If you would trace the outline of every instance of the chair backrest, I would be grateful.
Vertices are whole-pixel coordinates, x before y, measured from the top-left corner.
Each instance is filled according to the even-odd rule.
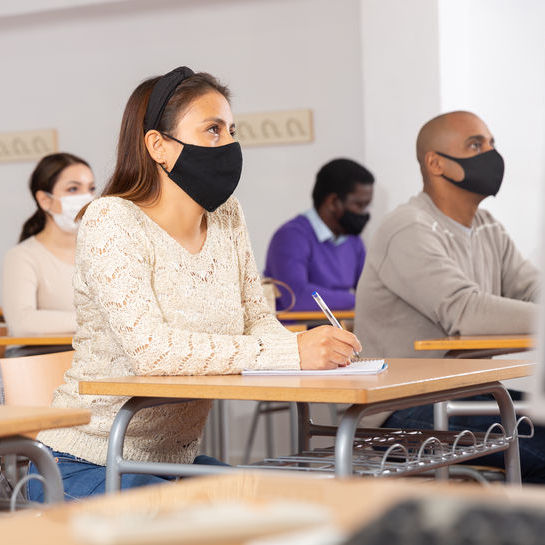
[[[6,405],[33,406],[50,406],[55,389],[64,382],[64,373],[71,367],[74,351],[63,352],[14,358],[6,358],[0,359],[0,367],[4,389],[4,401]]]

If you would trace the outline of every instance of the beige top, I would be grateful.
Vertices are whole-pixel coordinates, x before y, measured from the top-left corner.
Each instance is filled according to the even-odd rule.
[[[362,342],[364,355],[386,357],[442,357],[445,351],[416,352],[413,346],[414,340],[437,338],[452,335],[520,334],[533,332],[537,309],[539,272],[531,263],[523,258],[502,225],[487,211],[478,209],[471,229],[464,227],[441,212],[426,193],[421,193],[406,204],[399,207],[385,218],[369,248],[364,269],[357,289],[356,304],[355,333]]]
[[[300,368],[296,335],[287,331],[275,318],[266,303],[240,205],[234,197],[207,217],[207,238],[200,253],[190,254],[133,203],[116,197],[105,197],[90,203],[79,229],[74,282],[78,327],[74,339],[75,355],[72,367],[65,375],[66,383],[57,389],[53,403],[55,407],[89,408],[93,413],[90,425],[59,432],[49,431],[40,434],[39,439],[56,450],[66,452],[101,465],[105,465],[109,430],[116,413],[126,398],[78,395],[78,382],[112,376],[149,375],[190,375],[239,374],[243,368]],[[141,412],[133,419],[125,440],[125,455],[132,460],[191,463],[195,456],[210,404],[207,400],[154,408]]]
[[[74,310],[72,280],[74,272],[74,266],[59,259],[34,237],[30,237],[8,251],[4,257],[3,280],[3,295],[2,304],[10,335],[17,336],[31,336],[73,332],[76,328],[76,319]]]

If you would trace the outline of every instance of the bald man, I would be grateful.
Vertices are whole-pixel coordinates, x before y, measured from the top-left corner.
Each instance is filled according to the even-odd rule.
[[[539,272],[533,265],[522,257],[502,225],[488,212],[478,207],[486,197],[498,194],[502,182],[504,167],[503,159],[495,149],[493,136],[480,118],[470,112],[452,112],[434,118],[421,128],[417,141],[417,157],[423,177],[423,191],[385,218],[370,246],[365,267],[357,288],[355,332],[363,342],[366,355],[386,357],[443,357],[443,352],[414,352],[413,343],[416,339],[443,337],[447,335],[520,334],[533,332],[537,306]]]
[[[423,126],[417,138],[417,156],[423,179],[423,191],[386,217],[371,243],[356,295],[355,333],[362,342],[364,355],[375,357],[442,357],[444,352],[414,352],[414,340],[450,335],[521,334],[533,332],[536,318],[539,274],[537,269],[522,257],[502,225],[488,212],[478,207],[483,200],[498,193],[503,179],[504,161],[495,148],[492,134],[480,118],[470,112],[453,112],[436,117]],[[522,478],[527,482],[545,482],[545,428],[537,427],[534,439],[521,441]],[[365,425],[427,429],[433,428],[433,408],[429,405],[379,415]],[[483,416],[451,417],[451,429],[486,430],[498,417]],[[485,463],[503,467],[503,455],[492,455]],[[515,392],[512,397],[519,399],[519,394]]]

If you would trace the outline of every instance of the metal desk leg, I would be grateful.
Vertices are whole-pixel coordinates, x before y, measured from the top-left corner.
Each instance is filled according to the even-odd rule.
[[[439,402],[434,404],[433,410],[434,412],[434,429],[448,431],[448,402]],[[449,469],[447,466],[438,469],[435,471],[435,475],[436,479],[441,480],[448,480],[449,476]]]
[[[345,411],[338,428],[336,440],[335,454],[336,464],[335,470],[336,476],[341,478],[353,476],[353,444],[357,425],[361,418],[363,413],[366,409],[366,405],[352,405]]]
[[[126,402],[121,408],[117,414],[111,427],[108,446],[106,472],[106,478],[105,489],[106,493],[118,491],[121,487],[121,477],[122,473],[121,468],[123,464],[123,448],[126,431],[131,420],[138,411],[149,407],[172,403],[182,403],[188,401],[183,399],[161,398],[147,398],[133,397]]]
[[[521,484],[521,479],[520,456],[518,438],[518,432],[516,424],[516,415],[514,405],[506,387],[499,383],[495,387],[491,392],[498,404],[500,413],[501,422],[506,432],[507,436],[512,438],[508,448],[504,453],[506,477],[506,482],[514,484]]]
[[[58,467],[54,459],[45,445],[38,441],[26,437],[18,436],[5,438],[0,440],[0,456],[15,454],[27,457],[35,464],[39,474],[43,476],[45,480],[44,485],[44,499],[45,503],[54,503],[64,501],[64,492],[62,480]]]

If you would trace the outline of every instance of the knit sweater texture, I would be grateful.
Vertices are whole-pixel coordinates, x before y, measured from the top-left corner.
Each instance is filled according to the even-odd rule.
[[[88,207],[78,233],[74,286],[77,326],[74,342],[75,354],[72,366],[65,376],[65,383],[56,390],[52,406],[90,409],[92,416],[90,424],[69,429],[43,431],[38,438],[55,450],[68,453],[97,464],[105,465],[109,431],[116,413],[127,398],[78,394],[78,382],[116,376],[145,375],[204,375],[237,374],[244,368],[300,368],[296,335],[287,331],[276,319],[265,302],[242,211],[237,200],[233,197],[213,213],[206,213],[207,235],[202,249],[196,254],[188,252],[134,203],[117,197],[105,197],[95,201]],[[129,426],[123,454],[131,460],[191,463],[195,457],[211,403],[205,400],[146,409],[136,415]]]

